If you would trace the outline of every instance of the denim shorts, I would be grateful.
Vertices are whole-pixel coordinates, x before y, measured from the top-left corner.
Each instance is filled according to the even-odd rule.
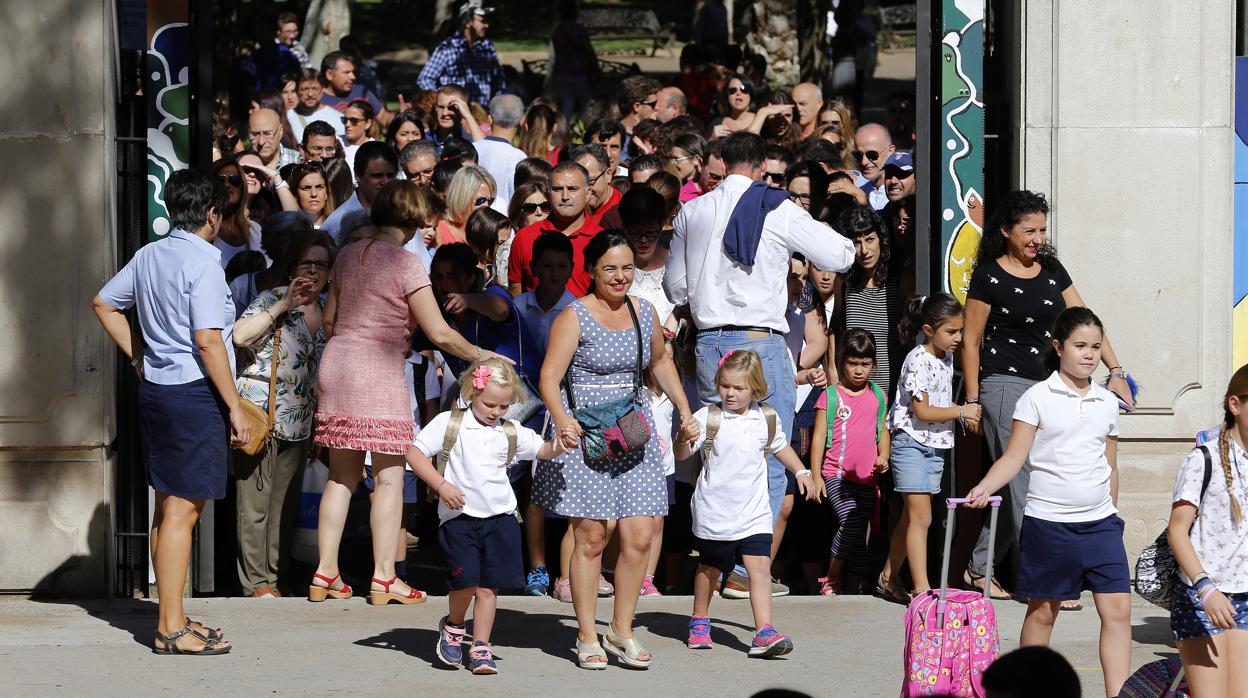
[[[894,483],[894,491],[901,493],[921,493],[938,494],[941,490],[944,462],[940,449],[921,444],[908,433],[903,430],[898,430],[892,434],[890,450],[890,462]]]
[[[1199,595],[1193,587],[1184,584],[1176,579],[1171,607],[1171,626],[1172,634],[1176,641],[1205,638],[1225,631],[1213,624],[1200,602]],[[1226,594],[1234,610],[1236,629],[1243,631],[1248,630],[1248,593]]]

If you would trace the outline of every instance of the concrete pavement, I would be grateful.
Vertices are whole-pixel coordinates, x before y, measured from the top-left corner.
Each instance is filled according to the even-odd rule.
[[[470,691],[472,696],[703,695],[747,696],[765,688],[785,687],[816,696],[895,696],[899,688],[903,607],[868,597],[792,597],[775,600],[774,623],[795,638],[796,652],[778,661],[748,660],[745,655],[753,630],[748,602],[716,599],[713,605],[715,650],[695,652],[682,647],[692,602],[688,596],[641,599],[638,611],[638,636],[655,655],[654,666],[647,672],[628,671],[614,663],[601,673],[578,670],[574,663],[575,623],[571,606],[548,598],[502,597],[493,639],[501,674],[482,678],[435,666],[436,621],[446,612],[446,599],[436,597],[420,607],[371,607],[361,598],[313,605],[302,599],[191,599],[187,611],[211,626],[223,626],[236,648],[223,657],[160,657],[149,652],[155,625],[155,604],[149,601],[105,600],[36,602],[16,597],[0,598],[0,687],[13,696],[76,695],[177,696],[208,693],[228,696],[353,694],[387,696],[436,695],[444,691]],[[1088,595],[1087,609],[1059,618],[1053,644],[1080,671],[1088,697],[1103,694],[1096,647],[1098,623]],[[1133,609],[1134,667],[1170,653],[1168,616],[1149,605]],[[996,602],[1004,650],[1015,648],[1025,607],[1013,602]],[[612,602],[604,598],[599,605],[600,628],[605,628]]]

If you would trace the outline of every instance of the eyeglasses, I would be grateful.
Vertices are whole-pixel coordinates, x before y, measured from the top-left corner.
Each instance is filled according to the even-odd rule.
[[[527,202],[522,204],[521,209],[524,215],[532,215],[539,210],[546,214],[550,214],[551,207],[548,201],[543,201],[541,202]]]
[[[474,207],[492,206],[495,201],[495,197],[477,197],[474,201]]]
[[[332,157],[336,152],[336,146],[332,145],[326,145],[324,146],[312,146],[304,148],[311,154],[326,157]]]
[[[605,170],[604,172],[600,172],[597,176],[590,177],[588,182],[591,187],[595,186],[597,181],[605,174]]]
[[[230,174],[228,175],[219,175],[221,179],[231,186],[237,188],[241,188],[243,184],[243,178],[238,175]]]
[[[852,152],[855,159],[861,162],[864,158],[873,162],[879,159],[881,152],[874,150],[863,151],[856,150]]]
[[[357,125],[367,120],[366,119],[359,117],[342,116],[342,123],[352,125]]]
[[[315,269],[318,271],[327,271],[331,268],[329,262],[318,260],[305,260],[296,261],[296,269]]]
[[[744,87],[733,86],[727,88],[727,95],[746,94],[750,94],[753,92],[749,89]]]
[[[763,180],[771,182],[779,186],[783,186],[785,184],[786,180],[785,174],[781,172],[765,172],[763,175]]]
[[[248,131],[249,138],[253,140],[260,139],[268,139],[273,138],[276,134],[276,130],[263,130],[261,131]]]
[[[811,195],[809,194],[790,193],[789,198],[792,201],[800,205],[804,208],[809,209],[812,199]]]

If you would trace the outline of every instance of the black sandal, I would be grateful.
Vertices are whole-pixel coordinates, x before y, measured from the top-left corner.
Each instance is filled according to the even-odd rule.
[[[153,653],[164,655],[219,655],[229,653],[233,646],[223,644],[221,639],[207,639],[186,623],[181,630],[170,635],[163,635],[157,631],[156,638],[157,646],[153,648]],[[176,643],[179,638],[188,634],[204,641],[204,645],[199,650],[186,650],[178,647]]]

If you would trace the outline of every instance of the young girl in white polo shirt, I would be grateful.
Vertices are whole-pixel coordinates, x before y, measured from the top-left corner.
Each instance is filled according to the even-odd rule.
[[[1130,670],[1131,626],[1130,574],[1123,542],[1124,523],[1117,515],[1118,477],[1116,455],[1119,430],[1117,397],[1091,379],[1101,359],[1103,324],[1091,310],[1072,306],[1058,316],[1052,330],[1052,346],[1045,365],[1054,370],[1048,379],[1033,386],[1019,399],[1013,417],[1013,430],[1005,452],[967,496],[977,508],[987,505],[987,497],[1008,483],[1026,463],[1031,477],[1019,542],[1017,596],[1029,599],[1021,634],[1021,645],[1048,645],[1062,601],[1078,599],[1084,589],[1092,591],[1101,623],[1100,656],[1107,696],[1117,696]]]
[[[406,458],[414,471],[439,496],[439,540],[448,564],[449,613],[440,620],[436,654],[447,665],[460,668],[467,610],[475,599],[473,641],[469,656],[473,674],[497,674],[489,641],[497,604],[497,590],[524,587],[520,526],[516,517],[517,503],[507,472],[508,463],[524,460],[549,459],[561,452],[558,439],[543,443],[538,433],[502,416],[514,404],[524,399],[524,388],[513,366],[499,359],[488,359],[474,363],[460,377],[460,397],[469,403],[469,410],[442,412],[423,428]],[[447,450],[443,473],[430,461]]]
[[[790,636],[777,632],[771,624],[771,556],[772,527],[767,471],[767,453],[773,454],[796,477],[798,490],[809,499],[819,499],[810,474],[789,444],[775,411],[758,400],[769,393],[759,354],[748,350],[734,350],[723,357],[715,377],[721,404],[703,408],[694,415],[700,426],[700,436],[694,443],[676,442],[675,457],[682,460],[701,450],[704,465],[696,478],[692,504],[694,547],[701,555],[695,582],[694,608],[687,645],[692,649],[711,649],[709,605],[720,575],[730,573],[740,556],[749,576],[751,605],[757,630],[748,653],[750,657],[772,657],[790,653],[794,646]],[[709,455],[704,447],[711,437]]]

